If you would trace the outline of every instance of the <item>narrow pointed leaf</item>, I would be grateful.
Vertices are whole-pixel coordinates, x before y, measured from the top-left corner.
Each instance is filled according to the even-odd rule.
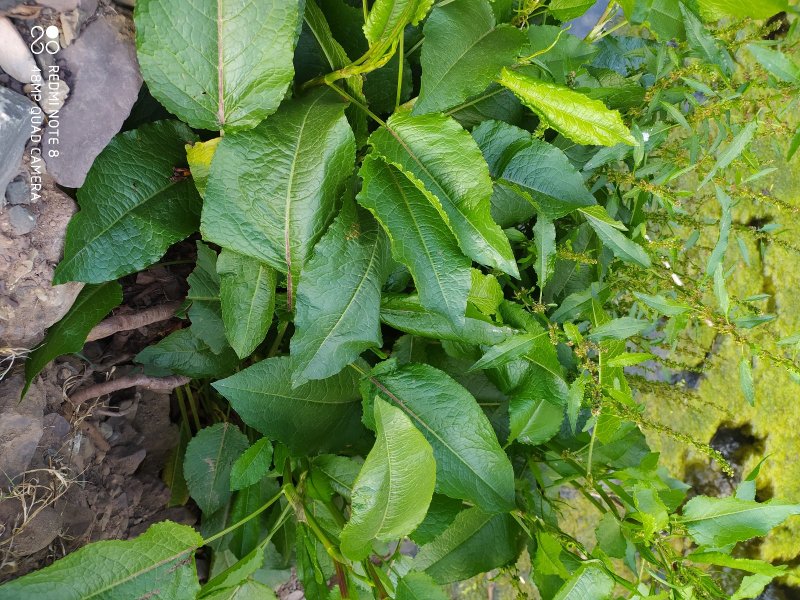
[[[291,352],[297,369],[293,383],[299,384],[310,379],[322,379],[336,374],[368,348],[382,346],[379,318],[381,289],[392,265],[388,237],[367,210],[357,208],[351,201],[346,203],[337,218],[316,246],[313,255],[303,271],[301,282],[297,289],[295,333],[291,341]]]
[[[634,263],[646,268],[651,266],[650,257],[641,246],[624,235],[620,230],[620,224],[610,219],[604,208],[600,205],[579,210],[587,219],[589,224],[603,243],[619,258],[624,261]]]
[[[340,537],[342,554],[353,560],[362,560],[367,557],[374,541],[390,541],[407,536],[423,520],[432,496],[436,477],[436,467],[431,446],[402,410],[387,403],[379,398],[375,398],[373,403],[376,428],[376,442],[366,459],[353,486],[351,516]]]
[[[84,600],[90,598],[143,598],[156,589],[163,600],[177,600],[196,596],[200,589],[193,554],[203,542],[202,537],[191,527],[167,521],[150,526],[141,536],[125,541],[100,541],[83,547],[47,567],[0,586],[0,600],[17,600],[21,598],[35,598],[43,600]]]
[[[433,3],[433,0],[376,0],[370,10],[363,28],[365,36],[371,46],[397,39],[403,32],[407,25],[415,25],[424,18]]]
[[[467,299],[471,283],[470,262],[461,252],[455,239],[447,224],[445,215],[435,198],[430,198],[413,182],[397,168],[373,157],[367,157],[360,172],[364,182],[363,187],[357,198],[360,204],[371,211],[388,234],[394,258],[408,267],[415,281],[423,306],[447,317],[457,324],[463,323]]]
[[[55,269],[54,284],[70,281],[101,283],[144,269],[159,259],[170,245],[185,238],[197,230],[201,199],[190,179],[174,180],[174,168],[186,165],[185,144],[196,140],[196,135],[183,124],[175,121],[160,121],[116,136],[97,158],[77,196],[81,210],[69,221],[63,259]]]
[[[224,248],[217,259],[217,270],[220,280],[220,296],[222,317],[226,337],[231,346],[240,358],[248,357],[264,339],[272,322],[275,300],[275,292],[277,273],[273,268],[256,259]]]
[[[435,8],[425,23],[424,30],[425,40],[421,55],[422,74],[420,93],[413,109],[413,115],[444,111],[461,103],[485,90],[499,74],[502,68],[513,64],[526,38],[522,31],[509,25],[496,26],[491,5],[485,0],[457,0],[451,3]]]
[[[453,118],[437,114],[415,116],[402,112],[396,112],[387,120],[387,127],[379,128],[370,138],[370,143],[376,152],[403,171],[409,173],[440,201],[463,252],[477,262],[500,269],[517,278],[518,272],[508,240],[502,230],[492,219],[490,212],[490,201],[493,189],[488,167],[476,142]]]
[[[86,285],[78,295],[73,305],[64,317],[49,328],[43,342],[28,355],[25,365],[25,385],[20,396],[24,397],[32,381],[49,362],[61,355],[80,352],[91,329],[96,325],[114,308],[122,302],[122,289],[117,281],[107,283]]]
[[[748,44],[747,48],[756,59],[765,69],[779,80],[797,85],[800,84],[800,66],[781,52],[755,44]]]
[[[498,81],[513,92],[519,99],[550,126],[578,144],[612,146],[621,143],[633,146],[636,142],[617,111],[609,109],[601,102],[562,86],[537,80],[529,76],[504,68]]]
[[[469,392],[443,372],[424,364],[410,364],[395,369],[391,362],[379,365],[365,382],[365,397],[370,403],[375,394],[403,410],[432,446],[437,468],[436,491],[452,497],[469,500],[489,512],[511,510],[514,506],[513,470],[510,461],[500,447],[493,429],[474,398]],[[365,421],[369,427],[375,426],[370,411],[365,409]]]
[[[531,351],[543,342],[552,349],[548,334],[545,330],[538,333],[526,333],[513,336],[504,341],[489,348],[482,358],[470,367],[470,371],[490,369],[499,367],[511,361],[521,357]]]
[[[237,458],[231,469],[230,484],[231,491],[242,489],[255,484],[268,472],[272,459],[273,449],[268,439],[262,438],[253,444],[243,453]]]
[[[210,514],[225,504],[231,496],[230,479],[232,466],[239,456],[249,448],[247,439],[236,426],[229,423],[218,423],[200,431],[188,444],[184,461],[184,475],[191,496],[205,514]]]
[[[252,128],[277,109],[294,74],[292,59],[299,17],[298,3],[279,0],[200,0],[191,4],[191,11],[179,0],[142,0],[136,3],[135,15],[139,63],[145,80],[153,96],[171,112],[195,128],[211,130],[231,130]]]
[[[448,600],[448,597],[439,585],[428,575],[422,572],[411,571],[405,575],[398,581],[396,595],[396,600]]]
[[[309,454],[328,449],[337,449],[356,438],[364,430],[360,425],[358,382],[355,371],[349,368],[328,379],[309,382],[296,388],[292,387],[293,364],[289,357],[273,357],[255,364],[232,376],[214,383],[214,388],[230,401],[233,408],[246,424],[257,430],[269,439],[284,442],[295,455]]]
[[[512,517],[507,514],[487,514],[476,507],[461,512],[450,526],[438,537],[421,548],[413,563],[415,569],[424,570],[438,583],[442,584],[465,579],[507,564],[517,559],[517,527]]]
[[[542,290],[554,273],[556,257],[556,234],[553,222],[545,218],[539,218],[533,228],[534,236],[534,242],[537,254],[534,266],[537,276],[537,285]]]
[[[275,115],[253,130],[225,136],[218,146],[211,168],[203,210],[201,229],[206,240],[264,262],[288,276],[288,306],[293,307],[293,293],[303,266],[333,217],[346,181],[351,175],[355,154],[353,134],[344,115],[345,106],[331,93],[320,89],[300,99],[287,100]]]

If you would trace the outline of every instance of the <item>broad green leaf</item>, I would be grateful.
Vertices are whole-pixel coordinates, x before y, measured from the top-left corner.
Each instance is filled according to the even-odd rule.
[[[355,460],[347,457],[331,455],[322,455],[314,459],[313,467],[325,476],[328,480],[333,491],[350,501],[353,486],[356,478],[360,470],[361,464]]]
[[[247,439],[236,426],[229,423],[217,423],[198,432],[188,445],[184,459],[184,475],[191,496],[205,514],[211,514],[226,503],[231,495],[231,472],[233,464],[241,454],[247,450],[249,445]]]
[[[746,400],[750,406],[755,406],[755,389],[753,380],[752,365],[750,356],[741,358],[739,365],[739,381],[742,392]]]
[[[357,198],[360,204],[371,211],[388,234],[394,258],[408,267],[414,279],[423,306],[447,317],[457,325],[464,324],[467,298],[471,283],[470,262],[461,252],[455,238],[447,225],[446,216],[436,199],[429,196],[397,168],[371,156],[366,158],[360,172],[364,181],[362,189]]]
[[[732,73],[735,65],[730,55],[722,43],[715,39],[692,10],[688,8],[683,2],[679,2],[680,11],[683,17],[687,40],[693,51],[693,55],[711,64],[715,64],[720,67],[723,73],[729,77]]]
[[[594,341],[615,340],[623,340],[636,335],[640,334],[653,324],[650,321],[637,319],[630,317],[621,317],[606,322],[592,329],[588,336],[588,338]]]
[[[434,494],[430,504],[425,518],[409,537],[419,546],[425,545],[440,535],[455,519],[464,507],[462,501],[439,494]]]
[[[392,265],[388,238],[369,213],[348,200],[344,205],[339,215],[316,246],[313,254],[302,272],[302,278],[297,290],[295,333],[291,341],[291,353],[297,370],[292,380],[297,385],[311,379],[322,379],[336,374],[368,348],[382,346],[379,318],[381,289],[387,278]]]
[[[211,168],[203,210],[201,227],[204,239],[264,262],[287,275],[287,305],[292,309],[294,292],[302,269],[317,242],[335,215],[335,210],[346,182],[351,177],[355,153],[354,137],[344,115],[344,106],[331,91],[317,90],[299,99],[286,100],[273,116],[252,131],[226,135],[218,146]]]
[[[516,331],[508,327],[502,327],[483,320],[467,317],[462,325],[457,325],[445,317],[427,310],[421,305],[416,297],[410,296],[403,296],[384,298],[381,308],[381,321],[395,329],[421,337],[480,345],[490,346],[499,343],[513,335]]]
[[[548,6],[550,14],[557,19],[561,21],[567,21],[579,17],[595,4],[594,0],[552,0]]]
[[[586,385],[589,379],[584,373],[570,384],[567,399],[567,403],[566,412],[571,431],[575,434],[578,420],[584,397]]]
[[[646,268],[651,266],[650,257],[641,246],[627,237],[619,230],[621,224],[612,220],[602,206],[589,207],[579,211],[586,217],[587,221],[605,246],[611,249],[615,256],[626,262],[634,263]]]
[[[220,573],[215,575],[204,585],[198,598],[208,599],[239,598],[247,598],[247,591],[241,592],[241,584],[248,582],[248,578],[264,565],[264,547],[260,544],[253,550]],[[256,598],[274,598],[274,594],[268,595],[273,591],[267,587],[269,594]]]
[[[396,593],[396,600],[448,600],[448,597],[445,593],[430,576],[422,572],[412,571],[403,576],[398,582]]]
[[[468,256],[479,263],[502,270],[518,278],[517,266],[507,238],[500,227],[491,219],[490,200],[492,193],[492,184],[487,165],[474,139],[453,118],[438,114],[413,116],[404,112],[397,112],[388,119],[386,127],[382,127],[372,134],[369,141],[375,152],[417,182],[438,199],[462,250]]]
[[[57,357],[66,354],[80,352],[91,329],[96,325],[114,308],[122,302],[122,289],[119,283],[113,282],[85,285],[78,295],[72,306],[63,318],[49,328],[43,342],[28,354],[25,366],[25,385],[20,396],[24,397],[32,381],[48,363]]]
[[[537,67],[543,66],[553,78],[555,83],[564,85],[574,80],[576,75],[585,65],[590,63],[600,50],[599,44],[593,44],[574,35],[568,33],[560,27],[553,25],[533,25],[528,27],[529,46],[523,52],[529,56],[533,56],[533,60]],[[597,92],[600,88],[590,89],[584,93],[590,94]],[[615,86],[619,90],[624,84],[618,81]],[[550,8],[555,5],[551,1]],[[605,84],[603,87],[612,87]]]
[[[749,51],[764,68],[779,80],[797,85],[800,85],[800,67],[782,52],[751,43],[746,46]]]
[[[252,2],[245,0],[200,0],[192,4],[190,12],[180,0],[142,0],[136,3],[135,17],[139,65],[152,95],[171,112],[194,128],[227,131],[252,128],[277,109],[294,75],[292,59],[299,18],[298,3],[275,0]]]
[[[508,442],[517,440],[522,443],[532,445],[541,444],[549,440],[558,433],[564,420],[565,408],[570,390],[562,378],[537,365],[531,365],[520,388],[512,394],[509,404],[509,413],[510,429]]]
[[[585,564],[576,571],[557,593],[553,600],[605,600],[611,597],[615,584],[614,579],[598,566],[591,564]]]
[[[489,513],[514,509],[514,494],[513,471],[510,461],[500,447],[492,427],[477,403],[469,392],[443,372],[425,364],[408,364],[396,369],[391,360],[376,367],[365,382],[365,403],[371,402],[376,394],[403,410],[432,446],[437,468],[436,491],[455,498],[467,499]],[[372,428],[371,410],[365,408],[364,415],[365,423]]]
[[[491,6],[486,0],[457,0],[451,3],[436,7],[426,21],[423,30],[425,37],[421,55],[422,73],[419,96],[413,107],[413,115],[445,111],[484,91],[499,74],[502,68],[513,64],[526,38],[521,30],[506,24],[496,26]]]
[[[296,455],[310,454],[327,449],[337,449],[357,438],[362,430],[360,424],[358,382],[355,370],[349,368],[328,379],[311,381],[296,388],[292,387],[293,362],[289,357],[275,357],[261,361],[232,376],[214,383],[213,387],[230,401],[231,405],[244,422],[260,432],[269,439],[281,441]]]
[[[223,324],[220,301],[220,278],[217,272],[217,253],[202,242],[197,241],[197,259],[195,268],[186,280],[189,285],[187,300],[191,302],[188,313],[194,335],[202,341],[216,354],[221,353],[228,345]]]
[[[714,21],[724,17],[766,19],[788,8],[788,0],[763,0],[743,2],[736,0],[698,0],[702,16],[708,21]]]
[[[252,579],[247,579],[242,582],[234,586],[220,589],[215,591],[208,595],[201,597],[205,600],[277,600],[277,597],[271,587],[270,587]]]
[[[509,159],[515,154],[530,143],[533,138],[528,131],[502,121],[486,120],[472,130],[472,135],[479,147],[488,166],[491,177],[500,177]]]
[[[465,579],[507,564],[517,559],[517,540],[518,530],[515,522],[509,514],[487,514],[476,507],[462,511],[454,521],[441,535],[421,548],[414,561],[413,567],[418,570],[423,570],[438,583],[442,584]]]
[[[603,103],[565,87],[535,79],[529,76],[504,68],[498,81],[516,95],[527,106],[552,128],[579,144],[611,146],[621,143],[633,146],[637,143],[623,122],[619,112],[608,109]]]
[[[552,276],[554,271],[556,258],[556,234],[553,222],[544,217],[540,217],[536,222],[533,229],[534,235],[534,242],[537,254],[534,266],[537,276],[537,286],[542,290]]]
[[[781,575],[786,569],[785,565],[777,566],[765,561],[752,559],[734,557],[727,553],[710,551],[691,553],[687,558],[693,562],[704,564],[711,564],[774,577]]]
[[[87,545],[46,567],[0,586],[0,600],[18,600],[22,598],[35,598],[43,600],[85,600],[89,598],[143,598],[157,589],[164,600],[180,600],[196,596],[200,589],[193,554],[203,543],[202,537],[191,527],[167,521],[151,525],[142,535],[127,541],[102,541]]]
[[[759,536],[766,535],[770,530],[783,522],[790,516],[800,514],[800,504],[790,504],[775,500],[763,503],[737,499],[733,497],[717,498],[698,496],[689,501],[684,508],[681,520],[686,527],[691,538],[700,545],[712,547],[722,547]]]
[[[629,22],[633,24],[644,24],[655,33],[658,39],[665,41],[672,39],[682,40],[685,36],[685,31],[679,8],[679,0],[621,0],[620,3]]]
[[[256,483],[268,472],[272,459],[273,449],[270,441],[266,438],[262,438],[253,444],[242,454],[238,457],[232,466],[230,480],[230,488],[232,491],[242,489]]]
[[[541,140],[533,139],[508,161],[502,173],[501,180],[518,186],[535,209],[541,218],[553,220],[564,216],[576,209],[596,204],[594,196],[588,190],[581,175],[570,162],[562,150]]]
[[[204,142],[200,141],[186,145],[187,161],[189,165],[194,183],[201,196],[204,196],[210,170],[211,163],[217,147],[222,138],[218,137]]]
[[[767,575],[756,574],[745,576],[736,592],[731,596],[731,600],[744,600],[759,597],[766,587],[775,577]]]
[[[156,344],[146,348],[137,355],[134,360],[139,363],[194,378],[216,377],[228,374],[237,366],[238,360],[234,352],[229,348],[224,349],[220,354],[216,354],[201,340],[196,336],[191,328],[176,331]]]
[[[513,336],[498,344],[491,346],[483,356],[483,357],[470,367],[470,371],[490,369],[499,367],[526,354],[533,352],[547,352],[554,353],[548,332],[542,329],[539,333],[526,333]]]
[[[171,494],[167,507],[181,506],[185,505],[189,498],[189,491],[183,473],[183,465],[186,447],[191,439],[191,434],[189,426],[186,421],[182,420],[180,424],[179,437],[177,445],[171,449],[163,469],[161,476],[162,481],[167,485],[170,490]]]
[[[373,402],[376,431],[376,442],[366,459],[353,487],[351,516],[341,533],[341,552],[351,560],[363,560],[370,552],[374,541],[390,541],[407,536],[423,520],[432,496],[436,477],[436,467],[431,446],[402,410],[391,405],[376,397]]]
[[[81,210],[69,221],[63,258],[54,272],[54,284],[76,281],[101,283],[144,269],[159,259],[172,244],[185,238],[197,230],[201,200],[191,180],[174,180],[174,168],[186,165],[185,144],[197,140],[196,135],[183,124],[175,121],[164,121],[145,125],[136,130],[117,135],[95,160],[77,197]]]
[[[241,359],[250,355],[264,339],[272,322],[275,299],[275,290],[277,279],[277,273],[273,268],[256,259],[228,249],[223,249],[218,258],[216,268],[219,275],[221,310],[227,341]]]
[[[373,3],[363,28],[363,31],[371,47],[380,43],[382,46],[389,42],[396,40],[403,32],[407,25],[415,25],[424,18],[433,3],[433,0],[377,0]]]

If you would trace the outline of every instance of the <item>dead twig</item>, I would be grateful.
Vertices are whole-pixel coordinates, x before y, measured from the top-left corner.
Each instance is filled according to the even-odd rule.
[[[116,315],[104,320],[91,330],[86,340],[88,342],[93,341],[107,337],[121,331],[127,331],[136,329],[171,318],[181,305],[181,301],[176,301],[148,308],[135,313]]]
[[[154,377],[141,374],[127,376],[97,384],[82,389],[70,396],[70,400],[74,406],[87,400],[105,395],[124,389],[136,386],[152,391],[170,392],[174,388],[188,383],[190,378],[182,376]]]

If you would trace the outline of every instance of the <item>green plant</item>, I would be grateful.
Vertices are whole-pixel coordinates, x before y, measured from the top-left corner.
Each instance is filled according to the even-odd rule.
[[[754,405],[752,361],[759,357],[798,374],[795,356],[753,341],[752,328],[767,329],[773,316],[759,309],[762,298],[735,298],[725,285],[736,265],[731,236],[746,262],[747,243],[791,245],[772,227],[735,227],[731,214],[738,202],[777,202],[752,186],[770,172],[749,149],[758,130],[790,138],[800,72],[791,56],[798,39],[794,23],[784,38],[768,42],[784,21],[754,22],[788,8],[778,0],[747,5],[719,0],[625,2],[613,3],[583,41],[555,24],[582,15],[594,2],[452,0],[378,0],[362,9],[341,0],[294,2],[203,2],[189,15],[167,0],[138,0],[136,18],[140,65],[152,95],[181,120],[152,123],[118,136],[100,156],[78,194],[81,210],[71,223],[56,281],[90,282],[76,307],[27,363],[29,381],[53,355],[77,349],[89,330],[120,298],[114,279],[152,265],[170,245],[199,230],[196,268],[188,280],[187,325],[135,358],[152,375],[179,374],[201,380],[203,403],[230,408],[203,429],[195,409],[195,436],[178,450],[183,467],[169,470],[176,501],[185,501],[184,485],[203,513],[200,534],[188,527],[159,523],[135,541],[97,543],[0,589],[0,599],[35,593],[59,598],[134,597],[268,598],[281,570],[294,563],[308,598],[441,598],[441,585],[514,564],[523,549],[530,555],[533,581],[542,598],[726,598],[707,565],[747,572],[733,598],[753,598],[786,567],[730,555],[735,544],[762,535],[800,511],[800,504],[755,501],[757,470],[740,483],[733,498],[687,497],[687,485],[665,474],[641,430],[662,431],[704,451],[730,471],[720,454],[645,416],[635,394],[639,373],[663,364],[701,328],[732,337],[743,351],[739,370],[743,395]],[[560,518],[560,490],[572,486],[597,512],[596,545],[589,550]],[[200,586],[192,556],[203,545],[212,551],[211,578]],[[402,552],[406,537],[421,547],[413,559]],[[800,142],[798,132],[787,149],[790,160]],[[121,561],[122,553],[136,553],[136,564]]]

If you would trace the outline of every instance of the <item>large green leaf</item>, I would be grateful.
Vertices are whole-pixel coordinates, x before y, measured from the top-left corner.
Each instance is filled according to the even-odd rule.
[[[576,209],[596,204],[594,196],[588,190],[581,175],[570,162],[562,150],[540,140],[532,139],[507,162],[501,176],[501,181],[513,184],[535,208],[538,213],[547,219],[553,220],[564,216]]]
[[[422,71],[420,94],[413,108],[413,114],[441,112],[458,105],[486,89],[499,74],[501,69],[514,63],[518,53],[526,38],[521,30],[506,24],[496,26],[492,8],[486,0],[457,0],[435,8],[425,23],[424,29],[425,41],[422,47],[421,59]]]
[[[396,600],[448,600],[448,596],[445,593],[430,576],[422,572],[413,571],[404,575],[397,583]]]
[[[194,378],[217,377],[226,375],[232,371],[238,363],[237,357],[233,351],[227,347],[219,354],[214,353],[200,338],[195,335],[192,328],[186,328],[174,332],[156,344],[148,347],[141,351],[135,358],[136,362],[190,377]]]
[[[220,296],[222,316],[227,340],[240,358],[248,357],[264,339],[272,321],[275,299],[275,291],[277,274],[275,270],[259,260],[224,248],[218,258],[216,267],[220,280]]]
[[[517,559],[517,539],[518,529],[512,517],[507,514],[487,514],[476,507],[461,512],[450,526],[437,538],[422,547],[413,564],[415,569],[424,570],[438,583],[442,584],[465,579],[507,564]]]
[[[744,2],[736,0],[698,0],[699,5],[702,16],[707,20],[716,20],[724,17],[765,19],[787,9],[788,5],[788,0],[763,0]]]
[[[438,198],[461,248],[466,255],[480,263],[500,269],[514,276],[518,276],[517,266],[507,238],[500,227],[491,219],[490,208],[492,184],[487,165],[475,140],[453,118],[437,114],[414,116],[404,112],[397,112],[388,119],[387,124],[372,134],[370,142],[376,153],[423,185],[426,190]]]
[[[228,345],[225,334],[225,328],[223,324],[220,301],[220,278],[216,271],[217,256],[216,252],[198,240],[196,266],[187,279],[189,286],[187,300],[191,302],[188,313],[194,335],[202,341],[216,354],[221,353]]]
[[[497,368],[530,352],[554,354],[555,350],[549,338],[549,333],[543,329],[535,333],[526,333],[515,335],[496,345],[492,345],[480,359],[471,366],[470,371]]]
[[[445,373],[428,365],[420,364],[408,364],[398,368],[390,361],[376,367],[365,382],[364,392],[367,405],[377,395],[403,410],[432,446],[437,467],[436,490],[451,497],[469,500],[487,512],[507,511],[515,508],[513,470],[509,459],[501,449],[490,423],[471,394]],[[368,426],[374,427],[371,410],[365,409],[364,419]]]
[[[763,503],[731,497],[717,498],[698,496],[689,501],[684,508],[682,520],[690,535],[699,545],[721,547],[767,534],[770,530],[783,522],[790,516],[800,514],[800,504],[791,504],[774,500]]]
[[[549,7],[550,13],[557,19],[561,21],[567,21],[573,19],[582,15],[596,3],[592,0],[551,0]]]
[[[291,341],[291,353],[297,369],[293,379],[296,385],[311,379],[322,379],[334,375],[369,347],[380,347],[382,343],[379,319],[381,289],[392,265],[388,239],[383,231],[369,213],[348,200],[344,205],[340,214],[316,246],[312,257],[303,270],[301,282],[297,289],[295,333]]]
[[[408,536],[425,517],[433,493],[436,477],[436,467],[431,446],[402,410],[391,405],[376,397],[373,402],[376,431],[376,442],[366,459],[353,487],[351,516],[340,537],[342,554],[353,560],[361,560],[367,557],[374,541],[389,541]]]
[[[202,537],[191,527],[167,521],[152,525],[145,533],[129,541],[101,541],[83,547],[47,567],[0,586],[0,600],[19,600],[23,598],[35,598],[43,600],[85,600],[91,598],[144,598],[157,589],[164,600],[182,600],[196,595],[200,590],[194,560],[193,553],[203,542]]]
[[[681,40],[685,37],[685,32],[679,8],[679,0],[621,0],[620,3],[629,22],[633,24],[645,24],[653,31],[660,40],[665,41],[675,38]]]
[[[440,340],[445,340],[490,346],[501,342],[514,334],[515,330],[508,327],[499,326],[487,321],[467,317],[462,325],[457,325],[441,315],[426,310],[415,296],[397,296],[383,299],[381,310],[381,321],[390,326],[401,331],[422,337]]]
[[[615,584],[613,578],[597,565],[587,564],[579,568],[559,590],[553,600],[605,600],[611,597]]]
[[[110,311],[122,302],[122,287],[115,281],[101,284],[92,284],[84,286],[70,309],[62,319],[49,328],[43,342],[28,355],[25,366],[25,385],[21,395],[24,397],[32,381],[48,363],[57,357],[65,354],[79,352],[82,348],[91,329],[101,321]]]
[[[601,102],[565,87],[535,79],[527,75],[504,68],[498,81],[513,92],[521,101],[538,115],[545,123],[579,144],[611,146],[621,143],[635,146],[636,142],[622,120],[619,112],[609,109]]]
[[[299,18],[298,3],[281,0],[198,0],[188,5],[181,0],[140,0],[136,5],[135,16],[139,65],[152,95],[171,112],[195,128],[213,130],[231,130],[252,128],[277,109],[294,75],[292,59]]]
[[[382,45],[395,40],[401,35],[408,24],[415,25],[426,15],[434,0],[377,0],[373,3],[363,28],[370,46]]]
[[[569,391],[566,384],[562,378],[537,365],[531,365],[520,388],[513,393],[509,403],[509,416],[510,426],[509,441],[517,440],[522,443],[533,445],[541,444],[552,438],[560,429],[565,417],[565,406]]]
[[[146,125],[116,136],[96,159],[78,195],[78,202],[81,208],[68,225],[63,259],[55,269],[54,284],[76,281],[100,283],[144,269],[160,258],[169,246],[196,231],[200,209],[200,198],[191,180],[174,180],[174,168],[186,165],[185,144],[197,140],[196,135],[183,124],[173,121],[164,121]]]
[[[290,310],[293,305],[293,292],[298,282],[301,271],[313,248],[335,215],[335,210],[346,181],[351,176],[355,154],[353,134],[344,115],[345,106],[330,91],[318,90],[302,98],[287,100],[272,117],[253,130],[225,136],[218,146],[211,168],[203,209],[201,228],[205,239],[259,260],[287,274],[287,300]]]
[[[328,449],[339,449],[361,433],[357,374],[353,369],[347,369],[328,379],[311,381],[296,388],[292,388],[293,361],[288,357],[273,357],[260,362],[226,379],[215,382],[212,386],[230,401],[232,406],[246,424],[256,429],[270,439],[284,442],[295,455],[309,454]]]
[[[271,464],[273,452],[273,448],[268,439],[262,438],[253,444],[243,453],[238,457],[232,466],[230,480],[230,490],[237,490],[245,488],[255,484],[267,473]]]
[[[184,475],[191,496],[205,514],[211,514],[226,503],[231,496],[230,477],[233,465],[242,453],[248,449],[249,445],[247,438],[236,426],[229,423],[217,423],[198,432],[188,445],[184,459]]]
[[[471,284],[470,261],[462,254],[446,220],[446,216],[437,200],[426,193],[398,169],[372,156],[368,156],[363,163],[360,173],[364,181],[362,189],[357,198],[360,204],[371,211],[389,235],[394,258],[408,267],[415,281],[423,306],[447,317],[457,324],[464,323],[467,298]]]

